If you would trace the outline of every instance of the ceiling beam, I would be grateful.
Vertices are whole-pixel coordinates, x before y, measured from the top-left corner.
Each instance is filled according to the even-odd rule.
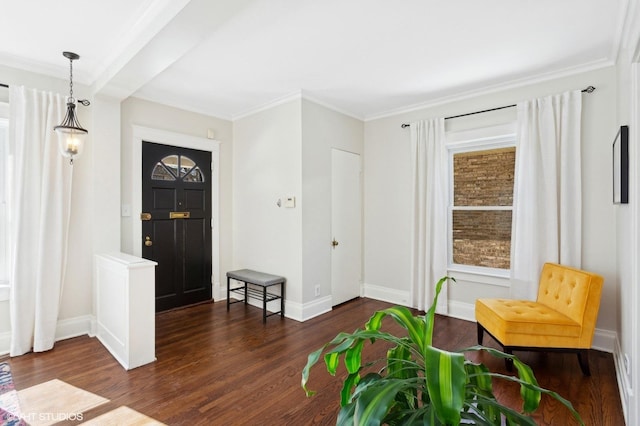
[[[145,31],[118,56],[92,86],[92,95],[105,95],[122,100],[130,96],[166,69],[212,34],[233,16],[243,10],[255,0],[226,0],[222,1],[200,0],[170,0],[176,2],[147,24],[149,29]]]

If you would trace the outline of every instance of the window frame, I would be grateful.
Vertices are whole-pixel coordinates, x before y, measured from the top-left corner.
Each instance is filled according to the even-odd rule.
[[[471,265],[457,264],[453,262],[453,210],[466,211],[477,210],[488,211],[513,211],[513,206],[489,206],[485,207],[467,206],[454,206],[454,154],[514,147],[517,149],[517,137],[516,122],[503,125],[454,132],[446,132],[445,146],[447,150],[448,164],[448,191],[447,214],[447,266],[449,271],[477,275],[504,278],[509,278],[511,269],[503,269]]]

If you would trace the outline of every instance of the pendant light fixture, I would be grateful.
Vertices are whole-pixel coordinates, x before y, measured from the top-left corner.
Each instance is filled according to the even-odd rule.
[[[62,123],[54,128],[58,135],[59,145],[60,151],[63,156],[70,158],[70,164],[73,165],[73,159],[81,154],[88,131],[81,126],[77,119],[76,112],[76,100],[73,96],[73,61],[81,57],[73,52],[63,52],[63,56],[69,59],[70,67],[70,94],[67,100],[67,111]],[[82,105],[87,106],[91,103],[87,100],[78,100]]]

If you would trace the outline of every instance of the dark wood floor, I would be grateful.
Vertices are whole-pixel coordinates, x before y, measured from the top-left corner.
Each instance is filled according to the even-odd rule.
[[[330,340],[340,331],[351,331],[362,326],[374,311],[391,305],[367,299],[359,299],[337,307],[334,311],[303,323],[277,317],[269,317],[266,325],[262,325],[261,310],[252,306],[234,305],[228,314],[224,301],[158,314],[156,320],[156,362],[126,372],[97,340],[85,336],[59,342],[49,353],[29,354],[9,360],[17,390],[56,378],[109,399],[109,403],[85,413],[85,421],[124,404],[169,425],[293,425],[334,424],[338,408],[339,380],[328,375],[320,364],[312,373],[310,384],[319,394],[307,399],[300,385],[300,374],[308,354]],[[592,350],[590,357],[592,377],[582,377],[575,354],[515,353],[532,366],[541,386],[557,391],[572,402],[588,425],[624,425],[612,355]],[[435,346],[451,350],[475,345],[475,323],[438,316],[434,338]],[[535,420],[542,425],[571,425],[575,423],[563,407],[544,396]],[[518,387],[496,381],[497,398],[520,409]],[[505,372],[503,363],[486,354],[474,356],[494,371]],[[385,348],[374,345],[364,349],[371,360],[385,355]],[[489,337],[484,344],[495,346]]]

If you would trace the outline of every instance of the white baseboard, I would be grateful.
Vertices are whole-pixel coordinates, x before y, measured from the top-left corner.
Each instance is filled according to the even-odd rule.
[[[455,301],[450,300],[448,303],[448,316],[459,319],[468,321],[475,322],[475,305],[473,304]]]
[[[84,335],[91,335],[92,319],[91,314],[67,319],[58,320],[55,335],[55,341],[63,340]],[[0,355],[7,355],[10,351],[10,346],[11,332],[0,333]]]
[[[630,401],[632,401],[634,395],[629,376],[625,367],[624,356],[618,339],[616,337],[615,344],[615,351],[613,355],[617,381],[624,417],[628,424],[629,417],[629,413],[628,413]]]
[[[614,354],[615,355],[616,351],[617,333],[609,330],[605,330],[596,328],[594,334],[592,345],[592,349]]]
[[[83,335],[89,335],[91,331],[92,315],[85,315],[78,317],[68,319],[58,320],[56,330],[55,337],[56,341],[63,340]]]
[[[410,292],[364,283],[363,286],[363,296],[368,298],[404,306],[410,306]]]
[[[319,298],[303,304],[296,302],[286,301],[285,306],[285,317],[298,321],[303,322],[331,311],[333,305],[331,296],[324,296],[326,297]]]
[[[331,311],[332,309],[332,296],[326,296],[303,304],[285,299],[285,317],[291,319],[302,322]],[[278,300],[267,303],[267,312],[276,312],[280,310],[280,301]],[[250,298],[249,297],[248,304],[262,309],[262,301]],[[231,299],[242,300],[242,298],[238,295],[232,294]]]
[[[11,333],[7,331],[8,332],[4,332],[0,333],[0,356],[8,354],[10,351],[10,349]]]
[[[212,294],[212,296],[213,300],[218,301],[222,299],[224,294],[226,296],[226,285],[224,289],[221,289],[219,280],[213,283]],[[225,300],[227,298],[225,297],[224,297]]]

